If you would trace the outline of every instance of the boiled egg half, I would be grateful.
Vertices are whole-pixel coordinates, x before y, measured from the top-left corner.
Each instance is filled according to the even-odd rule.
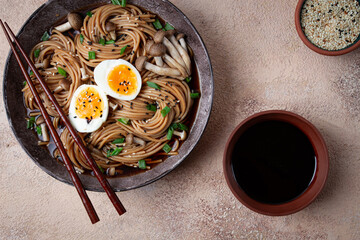
[[[140,91],[142,86],[142,81],[140,73],[137,70],[132,64],[122,59],[116,60],[107,60],[103,61],[95,68],[94,73],[94,77],[96,84],[104,90],[106,94],[107,94],[114,98],[121,100],[132,100],[136,98]]]
[[[81,85],[75,92],[71,100],[69,111],[69,117],[71,124],[75,127],[78,132],[86,133],[93,132],[100,128],[102,124],[106,121],[108,114],[108,101],[107,97],[105,93],[99,86],[93,85]]]

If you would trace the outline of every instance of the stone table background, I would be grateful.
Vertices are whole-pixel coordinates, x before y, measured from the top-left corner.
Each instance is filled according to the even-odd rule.
[[[0,239],[299,239],[360,239],[360,77],[360,49],[344,56],[336,57],[321,56],[308,49],[298,38],[294,25],[294,12],[297,0],[264,1],[242,0],[207,1],[173,0],[172,2],[186,14],[201,34],[208,48],[213,63],[215,87],[214,105],[210,121],[203,137],[191,155],[174,171],[157,182],[142,188],[118,194],[128,212],[120,218],[104,193],[88,192],[101,220],[96,225],[91,224],[74,188],[52,178],[35,165],[20,147],[9,127],[3,105],[2,90],[0,96]],[[251,211],[238,202],[227,187],[222,171],[222,155],[227,138],[235,126],[252,113],[271,109],[280,109],[292,111],[310,120],[322,133],[328,146],[330,155],[330,171],[326,186],[317,199],[307,208],[293,215],[282,217],[272,217],[260,215]],[[45,0],[32,0],[24,1],[0,0],[0,16],[17,32],[23,23]],[[1,32],[0,53],[1,82],[6,57],[10,49]]]

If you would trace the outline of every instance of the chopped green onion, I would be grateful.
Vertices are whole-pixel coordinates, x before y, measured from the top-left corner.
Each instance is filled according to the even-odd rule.
[[[36,49],[35,51],[34,49],[34,57],[37,58],[38,58],[40,53],[40,49]]]
[[[146,164],[145,160],[139,160],[138,163],[138,167],[141,169],[146,169]]]
[[[89,50],[88,55],[89,60],[94,59],[96,59],[96,55],[95,51],[90,51]]]
[[[30,76],[34,74],[32,70],[31,69],[29,74]]]
[[[129,118],[121,118],[116,120],[126,125],[130,124],[129,123]]]
[[[81,33],[80,36],[80,40],[81,44],[82,44],[84,40],[84,37]]]
[[[116,156],[120,154],[123,149],[124,148],[117,148],[113,150],[111,149],[107,151],[107,157]]]
[[[171,109],[167,106],[165,106],[161,111],[162,116],[164,117],[169,113]]]
[[[103,174],[105,171],[100,165],[97,165],[99,169]]]
[[[42,131],[40,126],[37,126],[36,129],[36,131],[38,135],[42,135]]]
[[[27,129],[32,129],[34,126],[35,121],[35,117],[31,117],[27,122]]]
[[[146,106],[147,110],[148,110],[156,112],[157,111],[157,107],[156,106],[152,104],[149,104]]]
[[[41,41],[47,41],[48,40],[50,36],[46,30],[41,38]]]
[[[116,139],[111,143],[114,144],[124,143],[125,139],[126,138],[119,138],[117,139]]]
[[[121,49],[120,54],[123,55],[126,49],[129,45],[127,45],[122,48]]]
[[[173,135],[174,130],[175,129],[171,127],[168,129],[167,138],[169,140],[171,140]]]
[[[185,80],[188,84],[192,79],[192,77],[186,77]]]
[[[154,88],[158,90],[162,89],[160,87],[160,86],[153,82],[150,82],[148,81],[146,82],[149,87]]]
[[[112,0],[110,1],[114,4],[112,5],[120,5],[120,4],[119,0]]]
[[[100,44],[104,46],[105,46],[105,39],[101,38],[100,37],[99,44]]]
[[[105,44],[114,44],[116,42],[113,40],[108,40],[110,41],[106,41]]]
[[[155,29],[159,30],[163,28],[161,23],[160,23],[159,19],[156,19],[153,23],[153,24],[155,28]]]
[[[126,7],[126,0],[121,0],[121,5],[122,7]]]
[[[178,123],[172,123],[170,127],[171,127],[175,130],[179,128],[179,127]]]
[[[86,14],[87,16],[92,17],[92,15],[93,15],[91,11],[88,11]]]
[[[165,31],[169,30],[173,30],[174,28],[172,25],[167,22],[166,23],[164,29]]]
[[[184,131],[188,131],[189,130],[187,126],[185,124],[179,123],[177,124],[179,129]]]
[[[27,84],[27,82],[25,80],[23,83],[24,88]]]
[[[165,144],[163,148],[163,150],[167,153],[169,153],[170,152],[172,148],[167,144]]]
[[[67,73],[63,68],[59,67],[57,67],[58,71],[58,73],[65,77],[67,77]]]
[[[190,97],[194,99],[195,98],[199,98],[200,96],[200,94],[198,93],[190,93]]]

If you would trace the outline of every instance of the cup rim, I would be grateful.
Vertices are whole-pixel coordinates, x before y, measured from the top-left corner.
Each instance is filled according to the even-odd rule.
[[[226,181],[230,189],[236,198],[244,205],[255,212],[266,215],[275,216],[279,216],[288,215],[299,211],[305,208],[316,198],[323,188],[327,179],[329,166],[328,151],[325,142],[320,133],[311,123],[302,117],[294,113],[281,110],[272,110],[268,111],[260,112],[249,117],[242,121],[232,132],[226,144],[223,159],[223,168]],[[248,196],[241,188],[236,181],[231,164],[231,159],[233,150],[237,141],[244,131],[255,124],[269,120],[274,120],[283,121],[291,124],[301,130],[309,139],[314,149],[317,159],[317,165],[313,180],[307,189],[298,197],[288,202],[279,204],[268,204],[256,201]]]
[[[318,47],[312,43],[310,41],[306,36],[301,27],[301,19],[300,21],[302,7],[304,3],[307,0],[299,0],[295,11],[295,24],[297,32],[300,38],[307,47],[316,52],[323,55],[332,56],[337,56],[341,55],[346,54],[356,49],[360,46],[360,34],[358,37],[357,42],[356,42],[348,47],[340,50],[328,50],[322,49]]]

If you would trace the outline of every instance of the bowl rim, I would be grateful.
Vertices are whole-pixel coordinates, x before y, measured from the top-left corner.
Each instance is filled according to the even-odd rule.
[[[306,36],[302,29],[301,24],[301,13],[302,7],[305,1],[308,1],[306,0],[299,0],[296,7],[295,14],[295,24],[296,30],[300,38],[307,47],[316,52],[323,55],[330,56],[337,56],[341,55],[346,54],[356,49],[360,46],[360,33],[355,43],[346,48],[339,50],[326,50],[318,47],[311,42]]]
[[[255,212],[266,215],[275,216],[280,216],[292,214],[303,209],[313,202],[324,187],[328,175],[329,165],[328,152],[326,144],[319,131],[306,119],[294,113],[281,110],[270,110],[268,111],[260,112],[248,117],[239,124],[232,132],[226,144],[223,157],[223,166],[224,176],[231,191],[238,200],[244,205]],[[288,202],[280,204],[268,204],[259,202],[249,197],[241,188],[237,183],[232,170],[231,162],[232,152],[238,139],[245,130],[257,123],[268,120],[277,120],[289,123],[301,130],[308,138],[313,146],[317,159],[317,164],[314,177],[308,188],[298,197]]]
[[[114,191],[126,191],[142,187],[152,183],[162,178],[172,171],[185,160],[194,149],[200,140],[208,124],[210,117],[213,104],[214,88],[214,81],[212,65],[208,50],[200,34],[187,16],[171,2],[167,0],[157,0],[151,2],[156,8],[159,3],[166,4],[178,14],[180,14],[186,23],[199,41],[199,44],[204,52],[203,61],[207,60],[207,66],[202,74],[207,76],[210,85],[201,84],[200,71],[199,74],[199,82],[201,90],[206,89],[207,93],[205,98],[200,98],[199,103],[193,125],[190,131],[188,138],[193,130],[194,126],[197,127],[195,135],[191,139],[191,144],[187,149],[183,151],[181,158],[174,163],[169,164],[162,170],[154,168],[152,174],[146,175],[141,183],[134,185],[131,178],[124,187],[115,185],[118,179],[126,179],[124,178],[107,178]],[[22,148],[36,165],[52,177],[68,185],[73,186],[73,185],[66,171],[66,177],[54,173],[39,162],[39,156],[33,155],[25,145],[19,136],[15,125],[11,116],[11,108],[8,102],[8,94],[6,90],[7,80],[10,63],[13,54],[10,48],[5,64],[3,79],[3,96],[4,106],[10,128]],[[48,1],[39,6],[28,18],[23,24],[16,35],[18,39],[23,34],[28,24],[46,7],[51,4],[58,2],[60,0],[48,0]],[[88,175],[79,175],[85,189],[88,190],[98,192],[104,192],[100,185],[94,177],[92,177],[97,184],[96,186],[90,185],[86,185],[92,183],[87,181]],[[132,0],[127,3],[143,7],[140,3],[142,0]],[[150,170],[143,173],[134,175],[135,176],[145,175],[150,172]],[[199,124],[199,126],[195,126],[195,122]],[[185,140],[183,147],[187,145]],[[72,2],[75,6],[76,1]],[[158,11],[150,10],[156,13]],[[90,5],[94,3],[92,1]],[[84,4],[85,6],[90,4]]]

